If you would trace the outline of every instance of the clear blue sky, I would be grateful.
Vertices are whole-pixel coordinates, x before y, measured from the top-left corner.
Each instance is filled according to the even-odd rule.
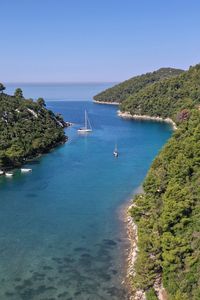
[[[1,35],[0,58],[0,82],[60,82],[105,81],[120,81],[141,73],[154,70],[164,66],[176,67],[185,69],[192,65],[200,62],[200,0],[194,0],[58,0],[0,0],[1,15],[0,20]]]

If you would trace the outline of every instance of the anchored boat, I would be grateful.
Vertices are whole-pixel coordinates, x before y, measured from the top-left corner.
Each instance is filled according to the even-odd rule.
[[[117,145],[116,143],[115,148],[113,152],[114,157],[118,157],[119,153],[118,152]]]
[[[32,169],[28,168],[21,168],[21,172],[23,173],[27,173],[32,171]]]
[[[85,126],[81,128],[80,127],[77,131],[80,133],[87,133],[92,132],[92,129],[91,124],[88,117],[87,111],[85,109]]]
[[[11,172],[6,172],[5,175],[7,177],[12,177],[13,175],[13,173]]]

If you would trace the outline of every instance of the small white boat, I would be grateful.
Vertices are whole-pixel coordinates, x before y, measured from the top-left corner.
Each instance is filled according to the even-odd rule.
[[[13,175],[13,173],[11,172],[6,172],[5,175],[7,177],[12,177]]]
[[[119,153],[118,152],[117,145],[116,143],[115,148],[113,152],[114,157],[118,157]]]
[[[92,129],[91,124],[88,117],[86,110],[85,111],[85,126],[81,128],[80,127],[77,131],[80,133],[87,133],[92,132]]]
[[[4,175],[4,171],[2,170],[0,170],[0,175]]]
[[[21,168],[21,172],[23,173],[27,173],[32,171],[32,169],[28,168]]]

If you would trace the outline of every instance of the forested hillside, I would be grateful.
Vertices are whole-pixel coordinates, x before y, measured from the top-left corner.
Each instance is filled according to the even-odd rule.
[[[17,89],[14,96],[10,96],[4,93],[3,94],[4,86],[0,83],[0,162],[0,168],[7,168],[10,166],[20,166],[26,159],[37,155],[46,152],[58,144],[64,142],[66,139],[64,132],[65,123],[60,115],[56,115],[51,111],[45,108],[45,102],[41,97],[35,102],[31,99],[24,99],[23,94],[21,89]]]
[[[196,300],[200,299],[200,205],[200,112],[197,110],[191,110],[187,120],[182,121],[177,130],[153,163],[144,183],[144,194],[136,197],[134,201],[136,206],[132,208],[131,213],[138,226],[139,244],[139,254],[136,263],[136,271],[137,275],[134,279],[134,285],[147,291],[147,299],[158,299],[152,296],[152,291],[148,292],[154,284],[157,277],[161,276],[170,300]]]
[[[112,102],[116,102],[120,103],[127,99],[130,95],[133,95],[138,92],[145,87],[150,85],[160,80],[176,76],[184,72],[182,70],[171,68],[162,68],[158,70],[151,73],[147,73],[139,76],[136,76],[117,85],[102,92],[95,96],[94,95],[94,100],[99,101]]]
[[[95,97],[95,100],[106,101],[121,101],[120,110],[128,112],[133,115],[147,115],[155,117],[170,118],[176,122],[178,128],[154,161],[144,182],[144,193],[136,196],[134,200],[134,205],[131,210],[131,214],[138,227],[138,245],[139,251],[135,265],[136,275],[133,279],[133,285],[135,289],[141,289],[146,292],[147,300],[159,299],[154,286],[162,282],[168,295],[166,300],[200,300],[200,63],[185,72],[179,72],[170,78],[158,78],[154,80],[150,79],[156,72],[136,77],[104,92]],[[132,81],[134,89],[129,88]]]
[[[168,300],[200,300],[200,176],[200,112],[199,108],[200,100],[200,64],[186,72],[175,78],[165,80],[161,83],[156,83],[139,92],[137,96],[130,97],[124,108],[132,113],[146,114],[172,118],[178,123],[178,128],[153,163],[143,185],[144,193],[135,197],[131,215],[138,226],[139,252],[135,265],[136,275],[133,280],[134,287],[146,291],[147,300],[158,299],[153,289],[155,282],[162,281],[168,295]]]
[[[184,109],[190,109],[196,105],[200,104],[200,65],[196,65],[195,67],[192,67],[187,71],[178,76],[160,81],[144,88],[130,96],[123,102],[120,108],[123,111],[128,111],[132,114],[146,115],[155,116],[160,116],[164,118],[168,117],[172,118],[176,122],[177,120],[177,113],[179,113]]]

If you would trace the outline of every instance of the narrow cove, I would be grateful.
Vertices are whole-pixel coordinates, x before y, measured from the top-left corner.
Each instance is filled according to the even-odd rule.
[[[30,164],[33,172],[24,176],[18,174],[12,179],[0,178],[0,202],[1,238],[0,277],[1,284],[0,299],[82,299],[128,299],[125,287],[122,283],[125,275],[124,264],[128,242],[122,229],[122,223],[118,214],[119,207],[131,197],[134,191],[142,182],[152,161],[171,134],[172,130],[169,124],[149,121],[137,121],[120,119],[116,113],[118,107],[94,104],[90,101],[48,101],[48,107],[54,111],[62,113],[65,119],[76,124],[65,131],[69,138],[69,142]],[[77,129],[83,122],[85,108],[87,109],[93,129],[92,134],[85,136],[77,135]],[[119,158],[115,159],[112,154],[116,141],[120,152]]]

